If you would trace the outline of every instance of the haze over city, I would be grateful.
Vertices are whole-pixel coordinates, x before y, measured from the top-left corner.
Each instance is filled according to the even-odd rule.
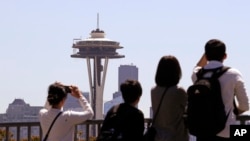
[[[73,52],[72,44],[74,38],[80,38],[84,39],[90,37],[89,33],[97,27],[97,13],[99,13],[99,28],[105,31],[107,38],[119,42],[124,48],[116,51],[120,54],[125,55],[125,58],[109,60],[104,92],[104,101],[111,100],[112,94],[118,90],[118,66],[126,64],[132,64],[138,67],[139,71],[139,79],[143,88],[143,94],[138,108],[144,112],[146,118],[149,116],[149,107],[151,106],[150,93],[150,89],[155,85],[154,78],[157,65],[160,58],[164,55],[174,55],[179,59],[182,69],[183,74],[179,85],[187,89],[191,83],[191,73],[193,68],[204,52],[204,46],[207,41],[212,38],[216,38],[220,39],[226,43],[228,58],[224,61],[225,65],[237,68],[241,71],[244,79],[248,94],[250,97],[250,66],[248,62],[250,50],[250,44],[249,40],[250,34],[249,1],[220,0],[200,1],[196,0],[182,1],[166,1],[162,0],[152,1],[122,1],[112,0],[100,1],[96,0],[88,1],[75,0],[77,1],[56,0],[52,1],[46,0],[40,1],[24,0],[2,1],[0,3],[0,15],[1,19],[0,44],[1,48],[0,57],[0,76],[1,86],[0,113],[4,113],[9,104],[16,98],[23,99],[32,106],[39,106],[44,105],[47,93],[47,86],[55,81],[59,81],[68,85],[71,84],[77,85],[83,92],[89,92],[89,84],[87,70],[86,60],[82,59],[75,59],[70,57]]]

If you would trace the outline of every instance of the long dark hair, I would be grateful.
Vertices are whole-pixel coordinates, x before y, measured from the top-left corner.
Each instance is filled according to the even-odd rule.
[[[167,56],[163,56],[160,60],[157,69],[155,77],[155,82],[157,85],[158,86],[166,87],[173,86],[178,84],[180,79],[182,75],[181,67],[180,66],[179,62],[175,56],[169,55]]]

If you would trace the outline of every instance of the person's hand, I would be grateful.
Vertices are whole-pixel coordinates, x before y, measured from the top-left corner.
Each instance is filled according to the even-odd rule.
[[[78,98],[82,97],[82,95],[80,91],[77,86],[71,85],[69,86],[68,86],[71,91],[71,93],[70,93],[73,97]],[[54,83],[60,86],[65,87],[65,85],[60,82],[57,81]]]
[[[71,85],[70,87],[71,91],[71,95],[74,97],[78,98],[82,97],[82,95],[80,91],[77,86],[75,86]]]

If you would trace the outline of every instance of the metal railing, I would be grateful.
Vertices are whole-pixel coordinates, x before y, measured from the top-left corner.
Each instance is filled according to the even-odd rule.
[[[16,123],[0,123],[0,140],[3,141],[41,141],[42,139],[42,131],[39,122],[20,122]],[[102,124],[103,120],[89,120],[85,122],[75,126],[75,133],[74,140],[77,141],[94,141]],[[250,121],[250,115],[242,115],[237,117],[237,120],[240,121],[240,124],[246,124],[247,121]],[[145,127],[149,127],[147,126],[153,121],[149,118],[145,118]],[[36,133],[32,133],[34,132],[33,128],[37,128]],[[12,133],[14,129],[15,133]],[[26,131],[21,131],[24,130]]]
[[[0,123],[0,141],[41,141],[42,139],[42,131],[39,122],[20,122],[12,123],[14,122],[10,123]],[[96,136],[97,136],[103,122],[103,120],[89,120],[85,122],[75,126],[75,130],[74,141],[91,141],[95,140]],[[151,119],[147,118],[146,120],[145,118],[145,127],[146,127],[151,123]],[[32,130],[35,128],[37,130]]]

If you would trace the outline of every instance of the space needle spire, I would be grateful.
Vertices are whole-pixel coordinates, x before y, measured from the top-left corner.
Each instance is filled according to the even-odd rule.
[[[99,13],[97,13],[97,29],[99,29]]]

